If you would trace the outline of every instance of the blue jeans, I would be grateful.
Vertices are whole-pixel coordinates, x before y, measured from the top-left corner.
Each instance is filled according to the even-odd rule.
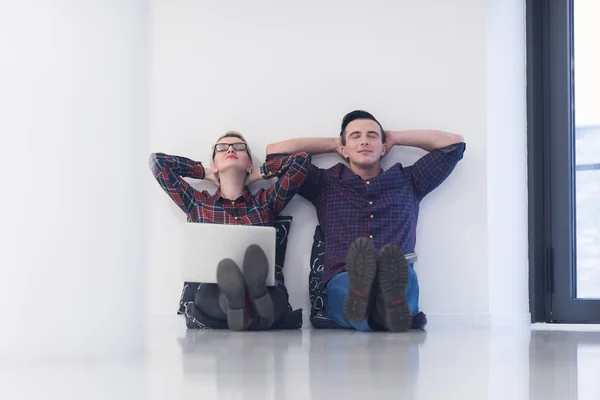
[[[360,331],[371,331],[375,330],[369,325],[369,318],[359,322],[353,322],[348,320],[344,312],[344,305],[345,299],[349,291],[349,280],[347,272],[343,272],[336,275],[328,282],[326,290],[326,307],[328,315],[333,320],[339,325],[343,327]],[[417,315],[419,311],[418,307],[419,289],[417,276],[412,265],[409,265],[409,276],[408,283],[406,287],[406,301],[412,317]]]

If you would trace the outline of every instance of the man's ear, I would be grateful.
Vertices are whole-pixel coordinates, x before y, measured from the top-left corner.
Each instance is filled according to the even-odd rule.
[[[341,148],[342,152],[342,157],[347,160],[349,159],[347,158],[349,158],[346,150],[346,146],[342,146]]]
[[[387,154],[387,145],[384,143],[383,143],[381,156],[383,157],[384,156]]]

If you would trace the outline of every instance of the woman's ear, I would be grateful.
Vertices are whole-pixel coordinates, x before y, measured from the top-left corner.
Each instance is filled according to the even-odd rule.
[[[246,170],[250,173],[251,173],[253,168],[253,163],[251,159],[249,162],[249,164]]]
[[[213,173],[218,172],[218,170],[216,166],[215,165],[214,160],[211,160],[210,166]]]

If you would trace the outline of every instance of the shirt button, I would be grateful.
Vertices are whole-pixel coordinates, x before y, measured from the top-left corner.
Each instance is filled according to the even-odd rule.
[[[369,235],[369,238],[372,239],[373,239],[373,235]]]
[[[372,205],[374,203],[371,201],[369,201],[369,204]]]
[[[369,183],[370,185],[370,181],[366,181],[367,186]]]
[[[371,214],[370,217],[371,219],[375,217]]]
[[[237,215],[235,218],[234,216],[234,220],[238,220],[238,219]]]

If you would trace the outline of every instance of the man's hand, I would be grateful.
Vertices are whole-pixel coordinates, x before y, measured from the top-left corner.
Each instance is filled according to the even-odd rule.
[[[208,168],[205,168],[205,177],[204,179],[209,181],[216,185],[218,188],[220,185],[220,184],[212,169]]]
[[[343,147],[342,143],[342,139],[341,136],[340,136],[335,139],[335,150],[343,159],[344,157],[342,149]]]
[[[392,131],[386,130],[385,132],[384,130],[385,141],[384,146],[385,144],[385,151],[382,157],[385,157],[389,152],[395,144],[393,135]]]

